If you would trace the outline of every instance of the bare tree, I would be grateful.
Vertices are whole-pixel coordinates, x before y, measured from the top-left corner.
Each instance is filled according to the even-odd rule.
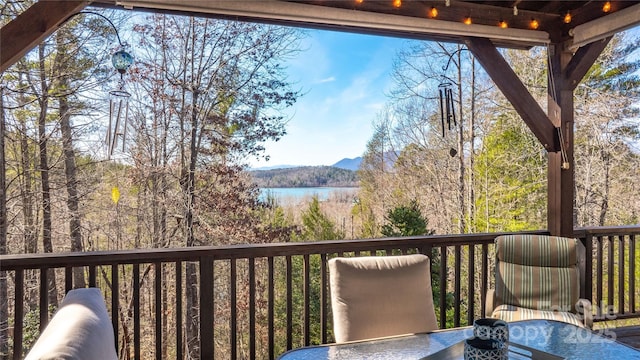
[[[6,205],[7,197],[6,174],[5,149],[5,119],[4,96],[4,86],[0,86],[0,189],[2,190],[0,193],[0,255],[8,254],[7,249],[7,230],[8,226]],[[0,358],[8,357],[9,352],[8,333],[8,329],[9,325],[8,320],[9,316],[8,301],[8,293],[7,272],[0,270]]]
[[[297,30],[246,23],[155,15],[153,21],[163,23],[162,27],[139,26],[135,29],[142,34],[140,41],[146,50],[140,60],[147,67],[133,74],[138,91],[152,90],[147,98],[153,98],[151,117],[140,111],[135,114],[138,137],[149,139],[139,142],[158,154],[138,146],[136,153],[144,163],[158,164],[161,175],[163,166],[171,160],[178,164],[176,177],[181,191],[180,228],[184,245],[189,246],[212,243],[213,239],[196,237],[195,224],[222,225],[213,223],[199,203],[206,201],[209,190],[217,186],[213,180],[233,170],[246,156],[257,156],[263,149],[261,142],[268,139],[276,139],[284,134],[284,121],[278,110],[293,104],[298,95],[284,79],[279,62],[294,50],[300,34]],[[198,280],[196,264],[185,264],[187,317],[186,344],[190,357],[199,358],[198,319],[199,305],[197,295]],[[165,144],[155,143],[151,140],[155,131],[166,137]],[[239,189],[219,187],[221,191],[239,192]],[[148,109],[143,103],[139,110]],[[163,179],[156,183],[161,186]],[[159,224],[158,229],[166,225]]]

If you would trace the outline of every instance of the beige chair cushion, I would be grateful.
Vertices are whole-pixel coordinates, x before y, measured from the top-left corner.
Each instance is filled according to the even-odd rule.
[[[432,293],[429,258],[423,254],[398,256],[379,256],[348,258],[334,258],[329,261],[330,282],[335,342],[341,342],[404,334],[425,332],[437,329]]]
[[[504,320],[508,322],[514,321],[534,319],[539,319],[554,320],[572,324],[581,327],[585,327],[583,319],[579,316],[570,312],[554,311],[529,309],[510,305],[499,305],[493,312],[490,317]]]
[[[108,360],[118,360],[115,347],[113,327],[100,290],[96,288],[83,288],[69,291],[60,306],[25,359],[26,360],[46,359],[55,360],[65,359]]]

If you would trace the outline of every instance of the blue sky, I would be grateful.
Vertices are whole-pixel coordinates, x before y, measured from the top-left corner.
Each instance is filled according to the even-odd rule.
[[[288,62],[289,80],[295,82],[305,94],[288,113],[287,133],[279,142],[266,142],[266,154],[270,156],[270,162],[251,160],[250,165],[256,167],[283,165],[331,165],[344,158],[354,158],[362,155],[373,132],[373,122],[387,100],[386,96],[392,85],[390,77],[394,56],[400,48],[409,46],[410,41],[403,39],[316,30],[308,30],[308,36],[302,43],[303,51]]]

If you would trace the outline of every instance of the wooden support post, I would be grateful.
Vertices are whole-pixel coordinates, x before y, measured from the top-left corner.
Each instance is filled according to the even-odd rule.
[[[610,38],[581,47],[575,54],[569,50],[561,43],[555,43],[549,46],[549,65],[548,104],[548,117],[557,129],[561,144],[559,151],[548,151],[548,229],[552,235],[573,237],[574,220],[575,182],[574,139],[574,90],[606,46]]]
[[[573,121],[574,112],[572,87],[568,84],[564,71],[572,57],[571,53],[563,50],[563,44],[551,44],[549,48],[549,56],[548,113],[549,117],[557,129],[561,145],[559,151],[548,151],[548,191],[547,213],[548,229],[552,235],[573,237],[574,209],[574,170],[573,147],[574,126]]]

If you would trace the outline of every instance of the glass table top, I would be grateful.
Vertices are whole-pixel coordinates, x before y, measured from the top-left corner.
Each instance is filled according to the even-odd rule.
[[[599,360],[618,359],[640,359],[640,351],[614,340],[616,334],[610,330],[590,330],[551,320],[529,320],[509,323],[509,341],[568,359],[583,360],[595,359]],[[340,344],[332,344],[308,347],[292,350],[281,355],[280,360],[325,360],[349,359],[386,360],[405,360],[418,359],[429,360],[430,356],[444,349],[453,347],[460,349],[459,343],[473,335],[472,326],[435,332]],[[464,358],[458,350],[443,358],[454,360]],[[530,357],[510,353],[510,359],[530,359]]]

